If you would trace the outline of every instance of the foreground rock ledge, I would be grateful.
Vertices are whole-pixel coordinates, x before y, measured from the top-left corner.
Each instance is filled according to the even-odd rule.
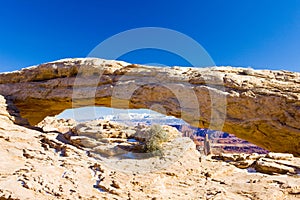
[[[300,192],[300,181],[299,174],[300,158],[296,158],[291,155],[271,153],[267,155],[249,154],[221,154],[217,161],[210,156],[200,155],[193,141],[186,137],[177,137],[174,142],[173,148],[164,148],[164,155],[141,159],[122,159],[111,157],[107,158],[96,152],[91,152],[87,144],[93,144],[93,142],[100,142],[99,138],[76,136],[69,132],[64,134],[57,132],[71,130],[76,126],[76,130],[85,134],[88,127],[104,136],[110,131],[109,138],[103,138],[101,147],[113,150],[113,145],[123,140],[121,132],[130,134],[131,127],[109,122],[88,122],[83,126],[71,120],[60,120],[55,121],[48,118],[38,125],[46,132],[26,128],[17,124],[20,117],[9,101],[0,96],[0,200],[21,200],[41,199],[45,200],[70,199],[90,200],[109,199],[123,200],[128,199],[162,200],[167,199],[215,199],[236,199],[240,200],[259,199],[278,199],[299,200]],[[80,137],[82,141],[90,141],[90,143],[82,143],[83,148],[76,143]],[[172,132],[173,128],[169,127],[172,135],[176,136],[178,132]],[[254,161],[256,172],[252,169]],[[168,162],[166,167],[162,161]],[[187,146],[182,146],[185,141]],[[236,167],[245,168],[249,169],[240,169]],[[244,165],[249,163],[250,167]],[[180,139],[180,143],[175,142]],[[72,141],[72,146],[68,141]],[[104,143],[105,140],[110,142]]]
[[[28,119],[31,124],[36,124],[41,121],[47,116],[58,114],[67,108],[97,105],[118,108],[148,108],[169,115],[180,117],[195,126],[216,129],[221,129],[269,150],[277,152],[289,152],[299,157],[300,141],[300,74],[286,71],[255,70],[243,68],[223,67],[199,68],[171,67],[154,67],[138,65],[117,61],[112,61],[90,58],[82,59],[66,59],[39,65],[14,72],[0,74],[0,94],[12,100],[19,110],[23,118]]]

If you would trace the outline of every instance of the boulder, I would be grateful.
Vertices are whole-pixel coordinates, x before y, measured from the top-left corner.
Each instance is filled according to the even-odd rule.
[[[43,131],[46,132],[51,132],[55,131],[63,133],[67,133],[69,131],[75,126],[76,126],[77,122],[73,119],[58,119],[55,117],[47,117],[36,126],[42,128]]]
[[[255,162],[255,160],[242,160],[244,161],[239,161],[231,163],[232,164],[237,167],[243,169],[245,169],[251,167]]]
[[[221,160],[229,163],[237,167],[242,169],[253,168],[258,172],[272,175],[275,174],[285,174],[289,173],[294,174],[299,174],[300,170],[300,164],[299,159],[294,158],[291,154],[277,153],[271,153],[266,154],[259,154],[255,153],[249,154],[232,154],[224,153],[219,155],[215,155],[211,156],[212,159]]]
[[[266,158],[268,158],[276,160],[290,160],[294,157],[293,154],[282,153],[278,153],[270,152],[266,155]]]
[[[274,160],[263,158],[262,158],[257,161],[256,160],[255,166],[255,170],[262,173],[271,174],[288,174],[286,173],[297,174],[296,169],[290,166],[285,165],[274,162]]]

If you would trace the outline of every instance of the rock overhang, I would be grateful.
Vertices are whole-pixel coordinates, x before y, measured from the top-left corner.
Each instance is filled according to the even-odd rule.
[[[300,74],[295,72],[263,70],[256,70],[243,68],[225,67],[196,68],[180,67],[155,67],[132,64],[119,61],[110,61],[94,58],[83,58],[81,59],[65,59],[36,66],[9,73],[0,73],[0,94],[10,98],[18,108],[23,118],[27,119],[32,124],[36,124],[47,116],[56,115],[66,109],[87,106],[103,106],[117,108],[143,108],[154,109],[159,112],[181,118],[193,125],[203,128],[220,129],[272,151],[293,153],[300,156]],[[160,104],[160,111],[155,104]]]

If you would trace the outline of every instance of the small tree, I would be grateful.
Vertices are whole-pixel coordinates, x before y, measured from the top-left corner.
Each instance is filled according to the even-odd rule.
[[[162,143],[166,142],[169,138],[167,133],[160,125],[156,124],[154,124],[146,131],[146,135],[150,136],[146,139],[145,144],[145,152],[157,152],[161,154],[162,152]]]

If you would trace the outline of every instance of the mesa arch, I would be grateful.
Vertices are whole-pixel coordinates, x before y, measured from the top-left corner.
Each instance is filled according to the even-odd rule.
[[[0,74],[0,94],[11,99],[19,110],[23,118],[27,119],[33,126],[47,116],[59,114],[66,109],[92,105],[119,108],[165,108],[156,111],[182,118],[192,125],[204,128],[220,128],[225,132],[231,133],[241,138],[272,151],[281,152],[288,152],[300,156],[300,73],[284,71],[256,70],[243,68],[223,67],[197,68],[175,67],[154,67],[131,64],[119,61],[111,61],[93,58],[83,58],[81,59],[66,59],[43,64],[13,72]]]

